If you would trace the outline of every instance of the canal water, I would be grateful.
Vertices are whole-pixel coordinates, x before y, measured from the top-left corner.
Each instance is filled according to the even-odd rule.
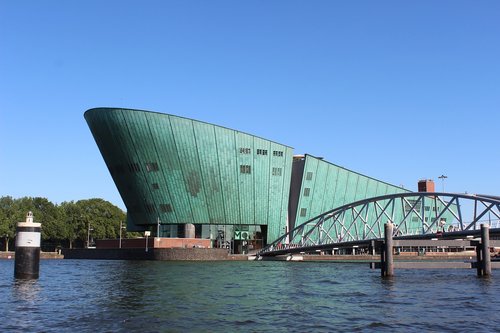
[[[41,260],[40,279],[35,281],[22,281],[13,279],[13,260],[0,260],[0,332],[378,332],[498,332],[500,328],[500,272],[494,271],[494,276],[488,279],[476,277],[474,270],[396,270],[396,277],[390,280],[382,279],[378,270],[370,270],[366,264],[346,264],[322,262],[188,262],[64,260]]]

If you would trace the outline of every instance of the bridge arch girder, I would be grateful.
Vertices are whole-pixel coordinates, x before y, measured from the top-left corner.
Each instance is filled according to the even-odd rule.
[[[492,196],[475,195],[438,192],[407,192],[380,196],[364,199],[341,206],[323,213],[305,222],[286,233],[260,251],[259,255],[267,255],[276,251],[281,252],[291,249],[312,248],[323,248],[340,243],[366,241],[383,238],[383,226],[387,221],[394,224],[394,236],[403,236],[433,234],[439,232],[448,232],[473,230],[478,229],[480,224],[487,223],[492,223],[500,224],[500,198]]]

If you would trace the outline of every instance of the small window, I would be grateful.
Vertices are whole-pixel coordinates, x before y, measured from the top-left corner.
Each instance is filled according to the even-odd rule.
[[[264,149],[257,149],[257,155],[268,155],[268,151]]]
[[[279,157],[283,157],[283,151],[273,151],[273,156]]]
[[[249,154],[251,153],[251,149],[249,148],[240,148],[240,154]]]
[[[154,190],[158,190],[159,188],[159,184],[158,183],[154,183],[153,182],[152,187]]]
[[[425,206],[424,210],[425,208],[425,211],[430,211],[430,206]]]
[[[312,172],[307,172],[306,176],[306,180],[312,180],[313,174]]]
[[[310,195],[310,188],[304,188],[304,192],[303,195],[307,197],[308,196]]]
[[[418,222],[420,220],[417,216],[413,216],[415,217],[412,217],[412,222]]]
[[[173,210],[171,205],[169,204],[160,204],[160,208],[162,212],[172,212]]]
[[[249,165],[240,165],[240,173],[246,174],[250,174],[251,172],[251,166]]]
[[[282,174],[282,169],[280,168],[273,167],[272,170],[272,175],[275,176],[281,176]]]
[[[158,164],[155,162],[148,162],[150,163],[146,163],[146,168],[148,172],[158,171],[159,169]]]
[[[129,171],[132,172],[138,172],[140,171],[140,167],[138,163],[131,163],[127,166],[129,167]]]
[[[301,208],[300,212],[300,216],[303,217],[307,216],[306,215],[307,209],[305,208]]]
[[[151,213],[157,212],[156,211],[155,206],[152,204],[145,204],[145,206],[146,212]]]

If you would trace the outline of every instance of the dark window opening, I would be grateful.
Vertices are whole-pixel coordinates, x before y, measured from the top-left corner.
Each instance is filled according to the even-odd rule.
[[[273,167],[272,170],[272,175],[275,176],[281,176],[282,174],[282,169],[280,168]]]
[[[153,183],[152,186],[153,189],[158,190],[159,188],[159,184],[157,183]]]
[[[152,204],[145,204],[145,206],[146,212],[151,213],[155,213],[156,211],[155,206]]]
[[[268,151],[264,149],[257,149],[257,155],[268,155]]]
[[[306,196],[309,196],[310,194],[310,188],[304,188],[304,194],[302,195]]]
[[[301,208],[300,212],[300,216],[303,217],[307,216],[306,215],[307,209],[305,208]]]
[[[249,148],[240,148],[240,153],[243,154],[249,154],[251,153],[251,149]]]
[[[273,156],[279,157],[283,157],[283,151],[273,151]]]
[[[250,174],[251,172],[251,166],[249,165],[240,165],[240,173],[246,174]]]
[[[312,180],[313,174],[312,172],[307,172],[306,176],[306,180]]]
[[[148,162],[150,163],[146,163],[146,168],[148,172],[158,171],[159,170],[159,166],[158,166],[157,162]]]
[[[140,171],[140,167],[138,163],[129,163],[128,168],[129,166],[129,171],[132,172],[138,172]]]
[[[160,204],[160,208],[162,212],[172,212],[173,210],[171,205],[169,204]]]

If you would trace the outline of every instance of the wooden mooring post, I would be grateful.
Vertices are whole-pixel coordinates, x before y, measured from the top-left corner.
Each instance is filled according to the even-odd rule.
[[[394,275],[393,251],[393,224],[389,222],[384,225],[384,243],[381,248],[381,277],[390,277]]]
[[[489,246],[490,248],[489,231],[489,226],[482,223],[481,228],[481,244],[476,244],[477,270],[477,276],[491,276],[491,260]]]
[[[499,246],[500,244],[497,240],[490,241],[489,236],[489,225],[481,224],[481,240],[437,240],[423,239],[419,240],[415,239],[411,240],[393,240],[393,224],[389,222],[384,225],[384,241],[375,242],[374,245],[380,248],[380,264],[373,263],[369,264],[371,268],[381,268],[381,277],[390,277],[394,276],[394,268],[403,268],[408,269],[415,268],[425,268],[434,269],[447,268],[451,269],[464,268],[477,268],[477,275],[481,277],[491,276],[492,268],[500,268],[500,263],[497,262],[491,263],[490,246]],[[435,260],[425,261],[420,260],[415,262],[409,261],[394,263],[394,255],[393,251],[395,243],[398,246],[425,246],[475,246],[476,250],[476,262],[452,262]]]

